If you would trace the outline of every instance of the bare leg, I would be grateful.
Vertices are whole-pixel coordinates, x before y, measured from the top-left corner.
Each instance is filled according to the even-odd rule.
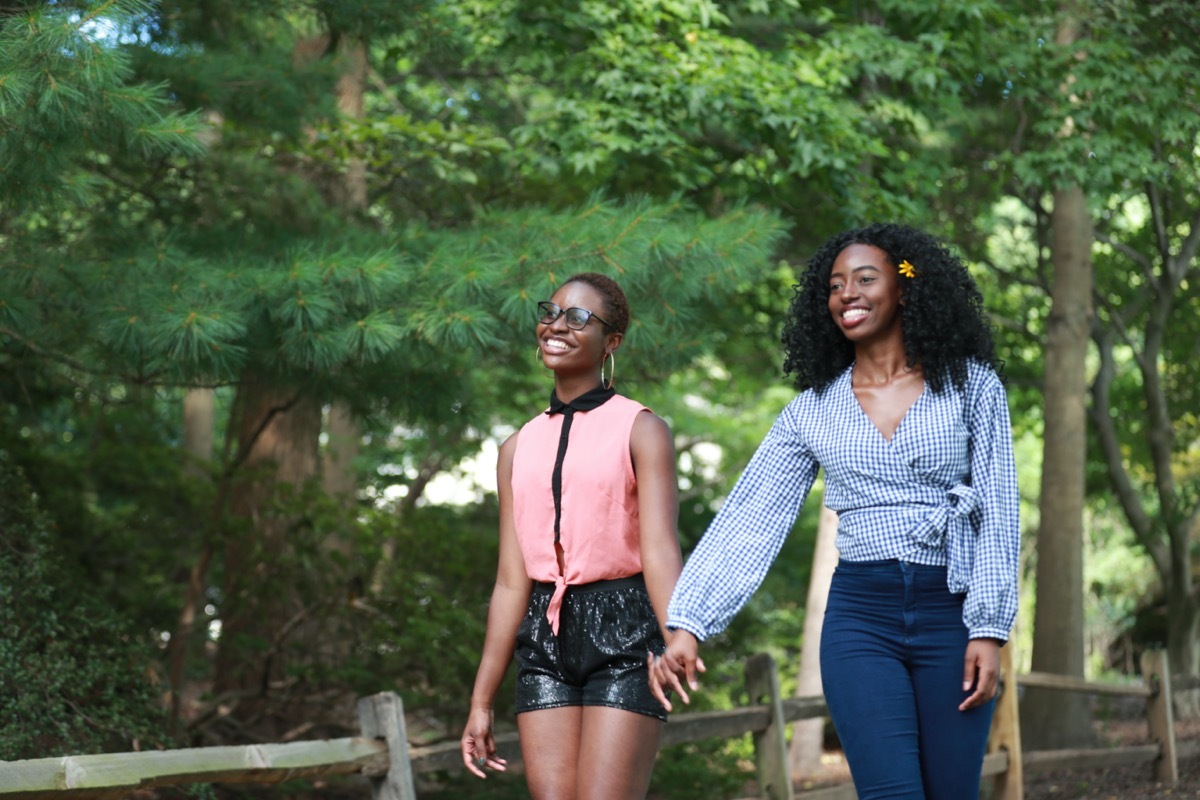
[[[577,768],[579,800],[644,800],[658,749],[663,723],[654,717],[609,707],[589,706],[583,708],[581,744]]]
[[[576,800],[577,766],[579,759],[582,722],[584,709],[578,705],[520,713],[517,720],[528,789],[533,800]]]

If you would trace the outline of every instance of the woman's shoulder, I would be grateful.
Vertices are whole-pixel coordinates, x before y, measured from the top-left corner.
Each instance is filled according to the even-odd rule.
[[[532,417],[522,424],[521,426],[511,438],[515,441],[516,437],[521,431],[533,429],[536,430],[538,427],[547,425],[552,417],[547,413],[549,409],[547,408]]]
[[[797,394],[787,403],[779,414],[779,418],[797,431],[828,417],[833,412],[829,404],[838,402],[837,380],[819,391],[813,388],[806,389]]]
[[[1007,407],[1007,394],[1002,378],[991,364],[973,359],[968,361],[967,380],[962,392],[964,409],[967,419],[982,422],[994,419],[996,414]]]
[[[1004,390],[1003,382],[993,365],[977,359],[967,359],[967,389],[969,393],[978,396]]]
[[[498,449],[497,464],[499,469],[511,472],[511,468],[514,461],[514,456],[519,440],[519,430],[509,435],[500,445]]]
[[[819,387],[810,387],[805,389],[798,394],[789,406],[794,408],[798,411],[812,411],[832,403],[844,402],[846,398],[845,390],[849,385],[853,370],[853,362],[827,383]]]
[[[619,409],[632,411],[649,410],[644,404],[627,396],[618,393],[613,395],[611,399],[603,405],[607,406],[611,406],[615,409]]]

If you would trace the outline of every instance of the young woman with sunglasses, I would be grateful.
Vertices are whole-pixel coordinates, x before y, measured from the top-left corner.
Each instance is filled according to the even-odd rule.
[[[497,756],[492,731],[494,697],[514,656],[517,662],[516,713],[527,783],[533,800],[584,798],[622,800],[645,797],[665,714],[649,687],[647,654],[663,652],[667,602],[682,565],[677,533],[678,502],[673,441],[667,425],[641,405],[614,391],[615,355],[629,323],[629,304],[617,283],[598,273],[582,273],[569,278],[548,300],[538,304],[537,356],[555,375],[550,405],[501,445],[498,462],[500,549],[497,577],[489,609],[486,636],[461,745],[464,766],[482,779],[488,769],[504,771],[507,763]]]
[[[653,689],[669,710],[665,689],[675,688],[685,702],[704,664],[697,658],[698,642],[722,630],[756,590],[794,522],[820,468],[825,472],[826,504],[840,515],[836,543],[840,556],[828,598],[819,651],[824,693],[860,799],[955,800],[976,796],[999,676],[999,653],[1016,615],[1019,538],[1019,501],[1007,403],[979,290],[960,259],[933,237],[903,225],[879,224],[838,234],[819,248],[798,284],[784,328],[785,369],[795,375],[800,394],[781,413],[688,561],[669,605],[670,647],[652,668]]]

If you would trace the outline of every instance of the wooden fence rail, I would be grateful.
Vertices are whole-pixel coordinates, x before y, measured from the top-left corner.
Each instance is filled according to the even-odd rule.
[[[359,700],[358,713],[362,736],[343,739],[234,747],[211,747],[0,762],[0,800],[62,800],[69,798],[119,800],[134,790],[199,783],[277,783],[293,779],[358,774],[369,779],[373,800],[416,800],[414,773],[462,768],[458,741],[409,748],[399,696],[389,692]],[[1144,685],[1119,686],[1039,673],[1016,675],[1016,684],[1104,695],[1145,697],[1152,744],[1134,747],[1027,752],[1020,750],[1017,692],[1006,686],[998,702],[983,775],[994,782],[993,797],[999,800],[1022,800],[1024,773],[1066,768],[1089,768],[1122,764],[1153,764],[1156,778],[1171,785],[1178,781],[1178,758],[1200,752],[1200,742],[1176,743],[1173,731],[1169,681],[1162,653],[1155,652],[1143,658]],[[736,709],[675,714],[664,729],[663,746],[752,733],[756,749],[760,794],[767,800],[795,800],[787,765],[785,731],[787,723],[827,715],[824,697],[782,698],[775,663],[764,653],[747,660],[746,677],[750,705]],[[521,759],[516,733],[497,736],[499,753],[513,764]],[[854,800],[853,786],[846,785],[803,795],[824,800]],[[1005,647],[1005,675],[1011,675],[1011,652]]]

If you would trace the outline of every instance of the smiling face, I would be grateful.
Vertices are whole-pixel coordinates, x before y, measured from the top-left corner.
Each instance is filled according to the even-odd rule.
[[[872,245],[862,244],[851,244],[841,251],[834,262],[830,274],[828,307],[834,322],[846,337],[857,345],[875,341],[883,341],[893,336],[902,338],[901,321],[902,292],[896,267],[885,251]]]
[[[600,365],[606,353],[616,350],[624,336],[620,333],[610,332],[606,325],[594,316],[578,331],[568,328],[565,313],[549,324],[537,324],[536,335],[544,365],[559,375],[584,374],[595,374],[598,380]],[[577,281],[562,285],[549,300],[562,309],[575,308],[585,309],[602,318],[608,318],[603,295],[590,285]]]

